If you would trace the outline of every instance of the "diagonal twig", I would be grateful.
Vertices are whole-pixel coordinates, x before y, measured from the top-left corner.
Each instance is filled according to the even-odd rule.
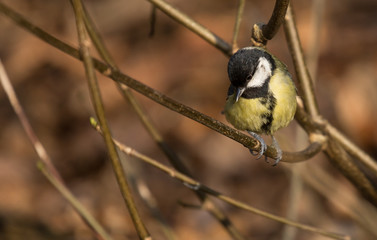
[[[200,24],[195,21],[188,16],[171,5],[163,0],[147,0],[162,11],[173,19],[192,31],[198,35],[203,39],[220,50],[221,51],[228,56],[232,55],[232,46]]]
[[[281,25],[284,21],[284,18],[286,14],[288,6],[290,1],[288,0],[276,0],[272,15],[271,16],[267,24],[262,27],[262,32],[264,37],[268,40],[270,40],[275,36]]]
[[[81,0],[72,0],[71,2],[75,13],[77,30],[79,39],[80,51],[83,61],[87,78],[93,105],[103,131],[103,135],[109,154],[118,183],[123,197],[132,219],[138,235],[142,239],[152,239],[142,220],[136,207],[127,179],[125,175],[116,149],[114,145],[104,112],[104,108],[93,64],[93,61],[90,55],[89,50],[90,41],[87,35],[83,18],[84,12],[82,5]]]
[[[238,0],[238,5],[236,19],[233,32],[232,45],[232,51],[233,53],[237,51],[238,50],[238,46],[237,42],[240,26],[244,9],[245,4],[245,0]]]
[[[306,65],[296,25],[292,8],[290,5],[287,10],[286,17],[284,23],[284,28],[286,35],[286,37],[295,68],[297,78],[299,82],[303,95],[304,105],[310,116],[314,118],[318,117],[319,113],[318,106],[314,93],[314,89],[312,81]]]

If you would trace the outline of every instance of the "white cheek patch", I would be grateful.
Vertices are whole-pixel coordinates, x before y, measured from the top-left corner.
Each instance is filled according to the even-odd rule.
[[[272,73],[271,70],[271,66],[269,62],[265,57],[261,57],[258,62],[258,65],[256,70],[252,78],[247,84],[246,88],[250,88],[259,87],[263,86],[263,85],[268,78],[271,77]]]

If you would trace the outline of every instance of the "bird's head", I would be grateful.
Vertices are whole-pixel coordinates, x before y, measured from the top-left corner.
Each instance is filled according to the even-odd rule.
[[[257,47],[248,47],[238,50],[230,59],[228,65],[228,75],[231,83],[236,90],[236,100],[237,102],[244,92],[248,89],[261,88],[267,84],[276,66],[275,65],[273,57],[265,50],[261,48]]]

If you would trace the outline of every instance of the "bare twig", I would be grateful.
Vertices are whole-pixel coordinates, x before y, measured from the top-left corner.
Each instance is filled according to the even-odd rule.
[[[129,211],[137,232],[141,240],[142,239],[152,239],[140,217],[133,199],[126,176],[124,174],[120,160],[112,139],[105,115],[104,108],[100,94],[99,88],[93,65],[93,61],[90,55],[89,50],[90,41],[87,37],[83,18],[84,12],[82,5],[81,0],[72,0],[75,15],[80,47],[81,56],[82,56],[87,77],[92,100],[94,107],[102,129],[103,129],[103,135],[110,157],[117,180],[122,194]]]
[[[301,45],[299,36],[297,30],[292,8],[293,7],[289,6],[287,12],[284,24],[284,28],[288,44],[295,68],[297,77],[298,80],[303,92],[304,105],[310,116],[314,118],[318,116],[319,112],[317,102],[314,94],[314,90],[313,83],[310,77],[305,61]]]
[[[20,121],[26,133],[34,148],[41,160],[48,169],[49,172],[57,179],[61,182],[63,181],[59,173],[56,169],[51,160],[46,150],[35,133],[31,125],[28,120],[26,115],[20,103],[12,85],[9,79],[1,60],[0,61],[0,80],[5,92],[6,93],[11,105]]]
[[[101,36],[97,30],[93,21],[88,13],[87,9],[86,9],[85,5],[82,5],[84,10],[83,15],[83,21],[84,21],[87,32],[89,35],[92,42],[102,59],[111,67],[117,69],[115,62],[109,53],[106,47],[103,43]]]
[[[268,23],[262,27],[263,36],[267,39],[270,40],[275,36],[281,25],[284,21],[284,19],[289,4],[289,0],[276,0],[274,9],[271,17]]]
[[[43,145],[40,141],[29,122],[6,73],[6,72],[4,67],[0,59],[0,80],[3,87],[14,110],[27,134],[27,135],[39,157],[38,166],[40,170],[53,185],[71,205],[82,218],[88,226],[92,229],[99,239],[112,240],[110,236],[104,229],[81,203],[77,199],[70,191],[65,185],[60,175],[53,164],[48,154]]]
[[[228,56],[232,55],[232,48],[229,44],[206,28],[195,21],[188,16],[172,6],[168,3],[163,0],[147,0],[150,2],[166,14],[184,26],[192,31],[211,44],[220,50]]]
[[[284,162],[291,163],[295,163],[305,161],[313,157],[317,154],[322,150],[326,140],[325,138],[322,138],[317,141],[313,141],[307,148],[301,151],[297,152],[283,152],[283,156]]]
[[[268,40],[270,40],[275,36],[284,20],[284,18],[286,14],[287,8],[289,4],[289,0],[276,0],[274,9],[272,15],[269,20],[267,24],[261,23],[254,24],[252,31],[251,42],[252,40],[253,45],[264,47],[266,45]]]
[[[238,0],[238,7],[235,24],[234,27],[232,43],[232,52],[234,53],[238,50],[238,46],[237,41],[238,36],[241,22],[244,9],[245,4],[245,0]]]

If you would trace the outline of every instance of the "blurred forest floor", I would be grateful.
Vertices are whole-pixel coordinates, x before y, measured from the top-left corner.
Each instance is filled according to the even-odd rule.
[[[137,239],[130,219],[121,197],[102,139],[89,125],[89,117],[94,115],[90,101],[83,67],[80,62],[53,48],[17,26],[0,14],[0,56],[29,119],[70,189],[116,239]],[[181,102],[221,121],[227,122],[221,112],[223,107],[229,82],[227,76],[227,57],[200,38],[158,11],[154,37],[149,37],[151,5],[147,1],[129,0],[95,1],[84,1],[121,71]],[[377,2],[372,0],[347,0],[343,1],[326,1],[319,40],[319,60],[316,74],[316,90],[322,114],[367,152],[377,159]],[[199,124],[166,109],[142,96],[135,94],[160,130],[166,140],[179,154],[192,171],[198,180],[219,191],[251,205],[281,216],[286,216],[292,165],[283,163],[274,168],[262,160],[256,161],[243,146]],[[37,157],[10,105],[2,88],[0,90],[0,239],[93,239],[92,233],[73,210],[36,168]],[[179,239],[230,239],[224,228],[206,212],[181,207],[177,201],[196,204],[197,200],[190,190],[152,167],[132,159],[128,166],[147,182],[163,214]],[[123,100],[112,81],[98,74],[108,119],[114,136],[137,150],[162,162],[168,164],[166,159],[144,129],[130,106]],[[9,6],[48,32],[72,45],[77,46],[75,20],[69,1],[15,0],[2,0]],[[304,190],[299,205],[299,221],[329,230],[351,235],[357,239],[374,239],[345,214],[304,184]],[[230,43],[238,1],[195,0],[191,1],[172,0],[171,3]],[[250,239],[281,239],[283,225],[218,202],[241,232]],[[268,21],[275,1],[246,1],[238,44],[240,48],[249,45],[250,29],[254,23]],[[312,48],[311,1],[292,1],[304,50],[309,53]],[[308,143],[298,136],[301,132],[293,121],[289,127],[280,131],[277,136],[283,150],[296,151],[303,149]],[[292,64],[282,28],[279,33],[267,46],[271,52],[285,62],[295,78]],[[305,164],[320,166],[333,175],[354,194],[358,194],[351,184],[330,165],[322,153]],[[135,198],[154,239],[164,239],[161,229],[140,199]],[[314,234],[299,231],[298,239],[324,239]]]

